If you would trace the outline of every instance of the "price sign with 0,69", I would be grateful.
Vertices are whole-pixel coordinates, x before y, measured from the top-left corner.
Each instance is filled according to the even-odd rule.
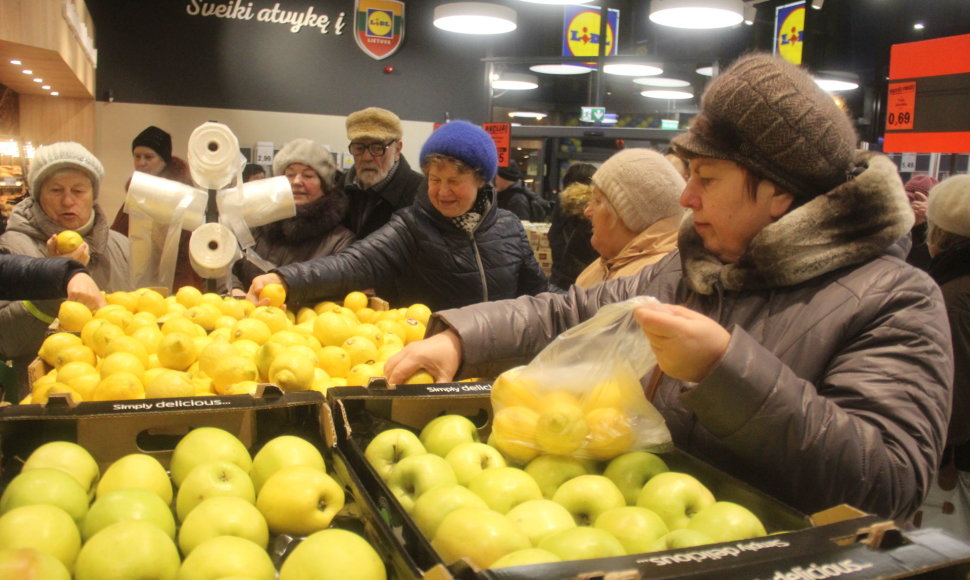
[[[888,94],[886,125],[887,130],[908,130],[914,128],[914,114],[916,95],[916,82],[904,82],[902,83],[893,83],[889,85]]]

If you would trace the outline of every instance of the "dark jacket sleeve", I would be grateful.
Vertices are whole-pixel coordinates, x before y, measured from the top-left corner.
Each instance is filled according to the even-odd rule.
[[[11,300],[23,299],[36,300],[62,298],[66,295],[66,286],[71,277],[77,273],[86,271],[81,263],[65,258],[37,258],[8,254],[0,254],[0,299]]]
[[[530,220],[530,211],[528,198],[527,198],[525,193],[517,192],[508,199],[507,204],[504,208],[513,213],[521,220]]]
[[[352,244],[337,254],[291,264],[272,270],[283,278],[287,287],[287,302],[293,304],[305,303],[321,299],[344,295],[351,291],[379,286],[397,277],[406,267],[416,249],[407,223],[400,212],[394,214],[389,222],[370,235]]]

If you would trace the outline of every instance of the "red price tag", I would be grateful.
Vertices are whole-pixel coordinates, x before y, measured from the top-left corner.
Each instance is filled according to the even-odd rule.
[[[501,168],[509,165],[510,157],[511,125],[508,123],[483,123],[482,127],[492,138],[495,143],[498,157],[498,164]]]
[[[901,83],[891,83],[888,90],[886,130],[911,130],[914,126],[914,115],[916,95],[916,82],[905,82]]]

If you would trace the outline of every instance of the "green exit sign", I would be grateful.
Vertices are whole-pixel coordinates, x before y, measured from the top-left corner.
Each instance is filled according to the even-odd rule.
[[[606,107],[581,107],[580,121],[585,122],[601,122],[605,119],[606,113]]]

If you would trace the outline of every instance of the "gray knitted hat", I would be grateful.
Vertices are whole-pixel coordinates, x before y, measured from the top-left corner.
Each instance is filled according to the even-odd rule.
[[[927,211],[927,219],[941,229],[951,233],[970,238],[970,175],[955,175],[944,180],[932,188]]]
[[[100,182],[104,174],[104,168],[100,161],[81,144],[74,142],[58,142],[48,145],[38,147],[30,164],[28,175],[28,184],[32,197],[38,198],[43,183],[56,172],[67,169],[74,169],[83,171],[90,177],[93,187],[93,195],[96,200],[98,195]]]
[[[351,141],[363,138],[377,139],[381,141],[400,140],[403,133],[400,119],[397,115],[386,109],[375,107],[370,107],[350,114],[346,120],[347,137]]]
[[[687,157],[708,157],[733,161],[772,181],[802,201],[827,192],[847,180],[857,138],[850,119],[814,81],[807,72],[781,59],[764,54],[752,54],[740,58],[709,84],[702,98],[702,110],[693,121],[688,132],[675,137],[671,143]]]
[[[682,177],[668,160],[659,152],[642,148],[632,148],[618,152],[605,161],[596,171],[592,178],[593,185],[602,191],[615,209],[619,217],[630,230],[639,233],[661,219],[680,214],[683,210],[679,204],[679,197],[686,185]]]
[[[291,163],[300,163],[310,166],[320,177],[321,181],[328,190],[333,187],[336,169],[331,152],[326,146],[316,143],[310,139],[298,138],[287,143],[278,151],[273,160],[273,172],[275,176],[284,175],[285,170]]]

